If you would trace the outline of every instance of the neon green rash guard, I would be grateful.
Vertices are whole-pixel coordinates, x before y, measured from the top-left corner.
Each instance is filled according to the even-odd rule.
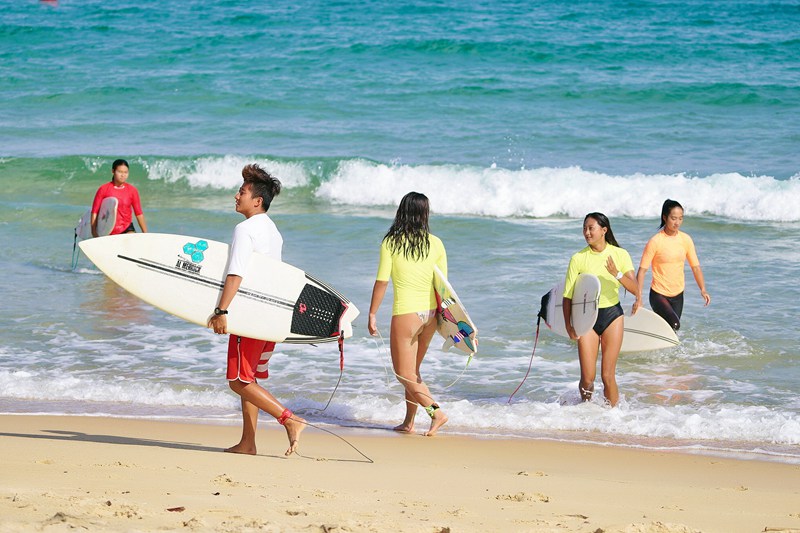
[[[618,270],[623,273],[633,271],[633,265],[629,253],[621,248],[608,244],[602,252],[594,252],[589,245],[573,255],[570,261],[566,276],[563,297],[572,299],[575,285],[579,274],[585,273],[594,274],[599,278],[601,285],[599,304],[600,309],[611,307],[619,303],[619,290],[620,282],[606,270],[606,263],[608,256],[612,257]]]
[[[442,272],[447,277],[447,259],[445,249],[441,239],[429,233],[430,249],[427,257],[415,260],[407,258],[400,252],[392,253],[386,239],[381,243],[379,266],[376,281],[387,281],[391,278],[394,292],[393,315],[428,311],[437,307],[436,299],[433,285],[433,268],[437,265]]]

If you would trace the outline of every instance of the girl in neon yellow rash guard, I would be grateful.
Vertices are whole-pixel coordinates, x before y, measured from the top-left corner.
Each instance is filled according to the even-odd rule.
[[[623,337],[623,311],[619,301],[619,286],[623,285],[631,294],[638,295],[638,288],[630,256],[626,250],[620,248],[612,232],[610,222],[604,214],[595,212],[586,215],[583,225],[583,234],[588,246],[572,256],[567,272],[563,297],[563,309],[566,328],[571,338],[577,340],[581,372],[579,390],[583,401],[591,401],[596,373],[598,350],[602,346],[601,376],[604,386],[604,396],[611,406],[615,406],[620,398],[615,376],[617,360]],[[574,288],[578,275],[584,273],[595,274],[601,282],[598,318],[592,330],[579,338],[571,324],[571,307]]]
[[[417,405],[422,406],[431,418],[431,425],[425,435],[432,436],[447,422],[447,417],[435,401],[420,374],[420,367],[436,329],[436,298],[433,286],[433,268],[438,265],[443,274],[447,276],[447,261],[445,248],[441,240],[429,232],[429,201],[425,195],[410,191],[401,201],[392,225],[384,237],[381,245],[379,266],[372,294],[368,323],[369,333],[374,336],[378,332],[376,314],[383,300],[390,277],[393,283],[394,299],[390,333],[390,349],[395,374],[405,389],[406,413],[404,421],[393,429],[402,432],[413,432]]]

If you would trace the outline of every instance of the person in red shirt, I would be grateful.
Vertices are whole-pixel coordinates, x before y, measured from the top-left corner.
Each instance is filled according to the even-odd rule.
[[[132,215],[135,215],[142,232],[147,232],[147,226],[143,212],[138,191],[132,184],[127,183],[130,168],[126,160],[118,159],[112,163],[112,180],[98,188],[91,208],[91,221],[92,235],[97,238],[97,219],[101,202],[108,197],[114,197],[118,199],[117,217],[115,225],[110,235],[125,233],[136,232],[132,220]]]

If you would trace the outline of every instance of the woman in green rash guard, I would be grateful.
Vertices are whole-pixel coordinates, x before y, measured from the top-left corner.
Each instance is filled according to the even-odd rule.
[[[375,336],[378,332],[376,314],[383,300],[390,277],[393,283],[394,299],[390,333],[390,349],[395,374],[405,389],[406,413],[404,421],[393,429],[402,432],[412,432],[418,405],[423,407],[431,418],[431,425],[425,435],[432,436],[447,422],[447,416],[435,401],[420,374],[420,367],[436,329],[436,298],[433,286],[433,270],[436,265],[447,276],[447,260],[445,248],[441,240],[429,232],[429,201],[425,195],[413,191],[404,196],[399,205],[394,221],[381,243],[379,267],[372,294],[368,323],[369,333]]]
[[[578,350],[581,372],[579,391],[584,402],[591,400],[594,389],[598,353],[598,349],[602,347],[601,377],[604,385],[604,395],[610,406],[615,406],[620,398],[615,376],[617,359],[622,342],[624,314],[619,301],[619,286],[623,285],[631,294],[638,295],[638,288],[630,255],[626,250],[620,248],[612,232],[610,222],[604,214],[595,212],[586,215],[583,225],[583,234],[588,246],[572,256],[567,272],[563,297],[563,310],[567,332],[571,338],[578,341]],[[588,333],[578,337],[571,323],[571,309],[573,292],[576,280],[581,273],[594,274],[600,279],[601,287],[598,317],[594,326]]]

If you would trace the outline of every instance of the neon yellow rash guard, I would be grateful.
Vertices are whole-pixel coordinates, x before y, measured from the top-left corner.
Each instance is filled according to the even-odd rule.
[[[619,290],[620,282],[607,271],[606,266],[607,257],[611,256],[618,270],[623,273],[633,271],[633,265],[629,253],[621,248],[608,244],[602,252],[594,252],[589,245],[573,255],[570,261],[566,276],[563,297],[572,299],[575,284],[579,275],[583,273],[595,274],[599,279],[602,286],[598,305],[601,309],[611,307],[619,303]]]
[[[402,252],[392,253],[386,238],[381,244],[379,266],[376,281],[387,281],[391,278],[394,292],[393,315],[428,311],[437,307],[436,299],[433,285],[433,267],[437,265],[442,272],[447,277],[447,259],[445,249],[441,239],[429,233],[430,250],[427,257],[417,260],[406,258]]]

